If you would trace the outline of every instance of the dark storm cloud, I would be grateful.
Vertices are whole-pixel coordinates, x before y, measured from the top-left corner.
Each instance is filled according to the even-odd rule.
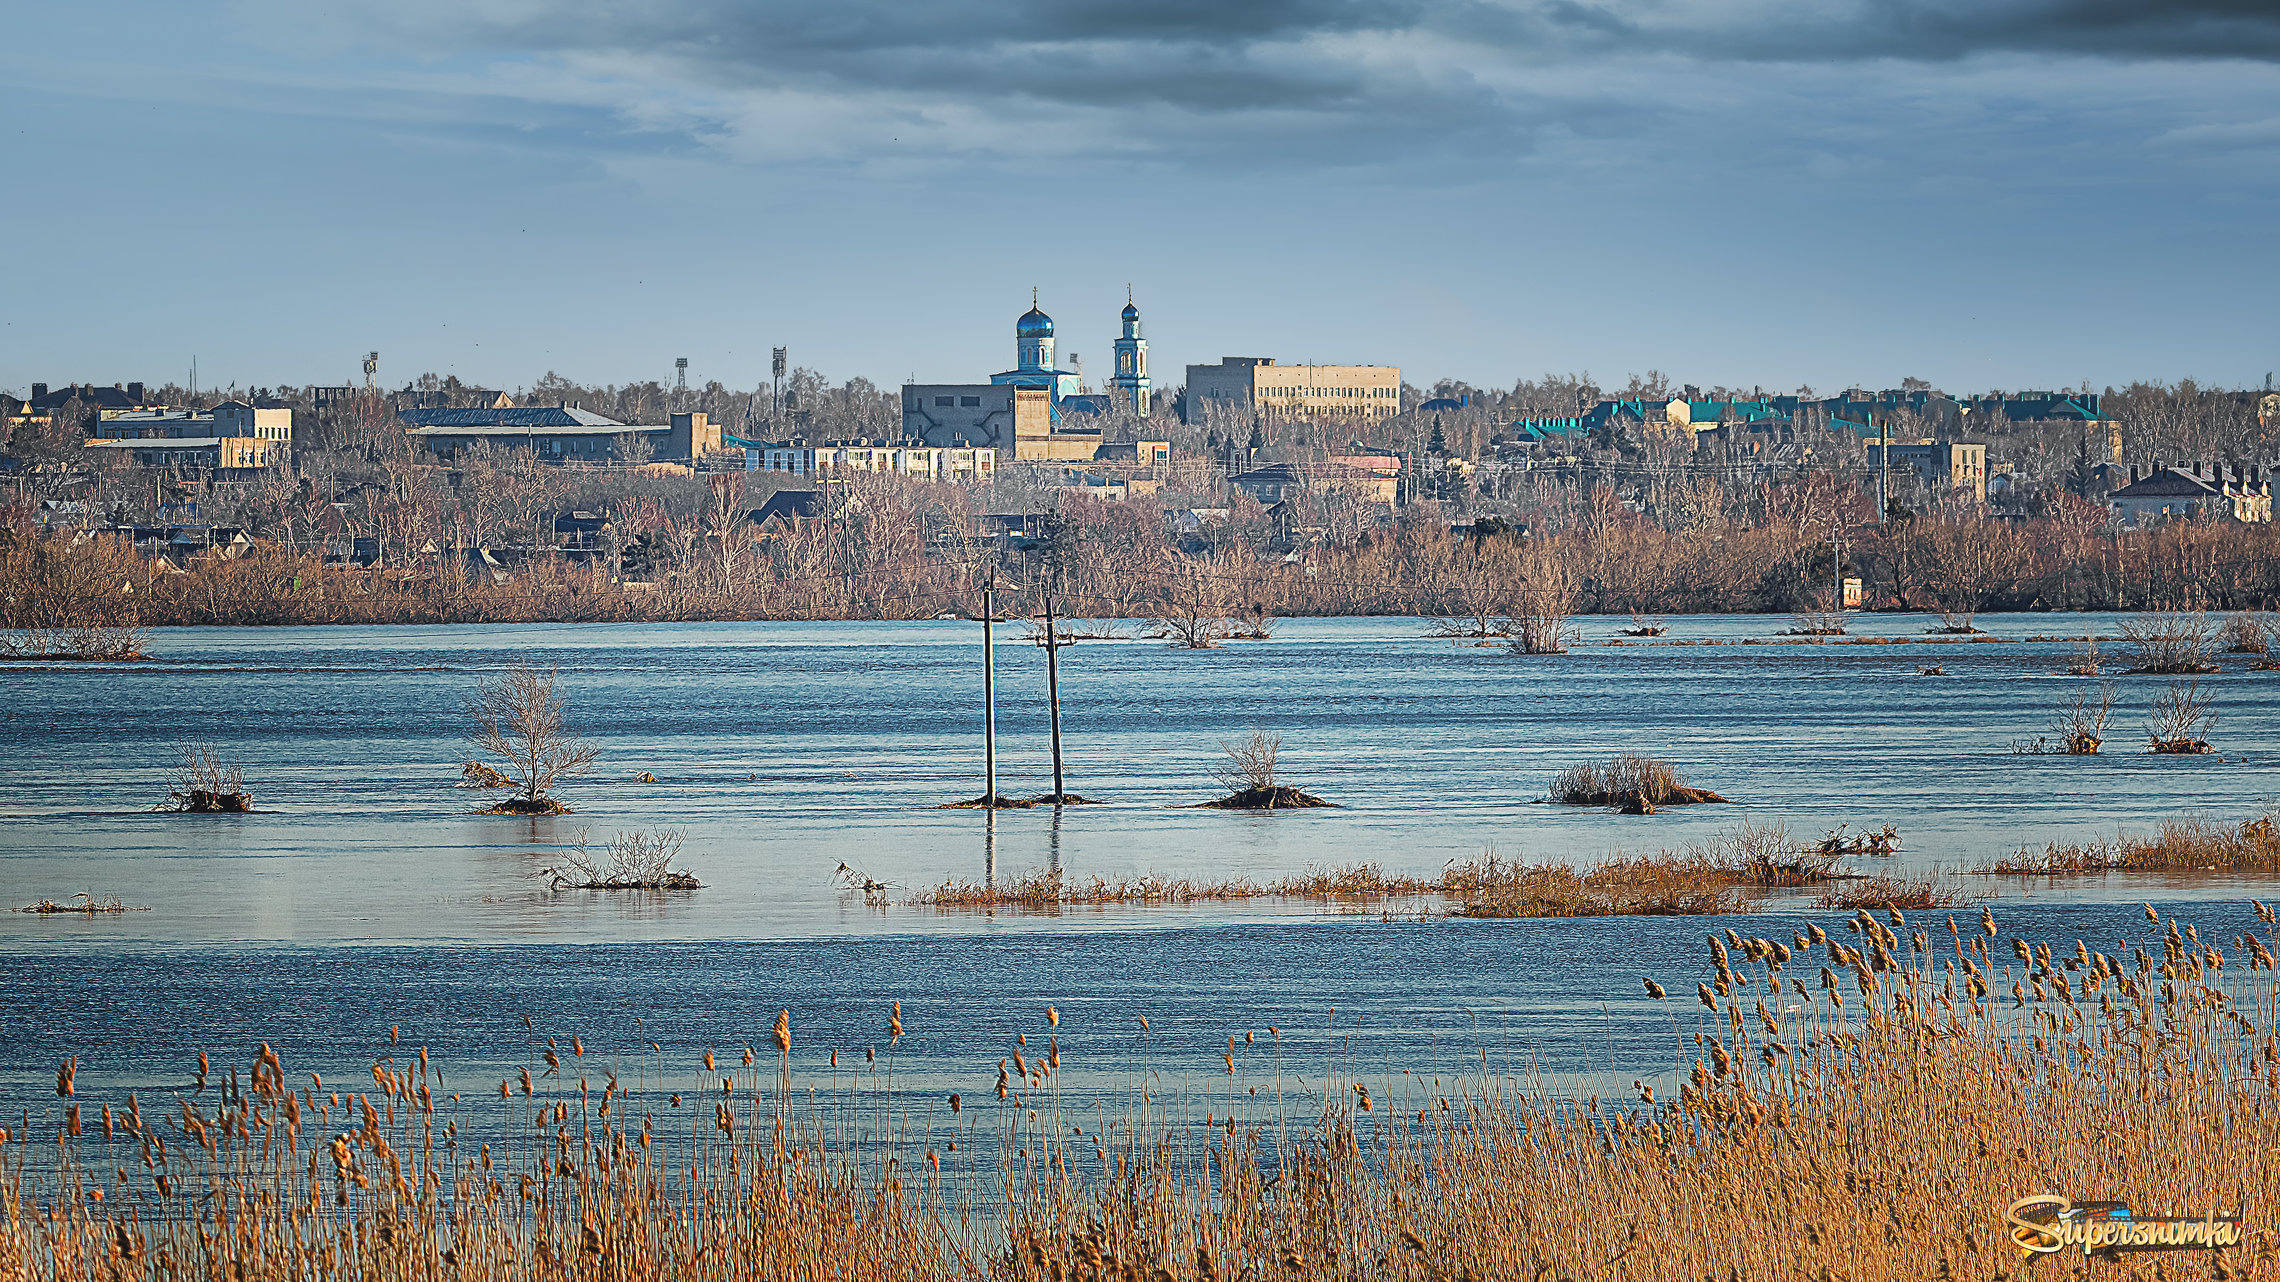
[[[1915,95],[1946,67],[1980,54],[2031,60],[1998,75],[2011,93],[2051,95],[2063,59],[2153,66],[2192,62],[2280,63],[2280,0],[1550,0],[828,0],[396,0],[334,0],[347,31],[423,55],[468,54],[530,69],[555,61],[579,78],[565,97],[698,137],[809,137],[820,152],[884,137],[909,145],[1010,154],[1150,149],[1196,161],[1270,155],[1267,165],[1359,152],[1381,143],[1412,158],[1522,155],[1557,137],[1643,135],[1717,111],[1758,114],[1732,123],[1746,136],[1814,126],[1791,107],[1764,103],[1816,74],[1845,78],[1848,99]],[[499,92],[545,97],[550,89],[526,75]],[[2181,84],[2198,73],[2175,68],[2155,74]]]

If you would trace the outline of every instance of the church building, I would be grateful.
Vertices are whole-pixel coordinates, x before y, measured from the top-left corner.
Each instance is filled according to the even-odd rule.
[[[1033,292],[1033,306],[1016,320],[1016,368],[992,375],[987,384],[941,385],[905,384],[902,397],[903,437],[936,446],[989,446],[1008,459],[1090,459],[1100,443],[1100,429],[1076,429],[1065,420],[1070,416],[1096,413],[1115,405],[1145,416],[1149,408],[1150,387],[1138,308],[1128,299],[1115,349],[1116,372],[1110,381],[1112,394],[1085,394],[1080,372],[1060,369],[1055,358],[1055,321],[1039,308]]]

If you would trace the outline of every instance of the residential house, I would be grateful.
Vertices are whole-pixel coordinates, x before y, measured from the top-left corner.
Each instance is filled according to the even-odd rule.
[[[2163,467],[2157,460],[2152,470],[2140,479],[2136,466],[2131,469],[2131,483],[2112,492],[2107,502],[2119,524],[2135,528],[2177,519],[2223,519],[2247,523],[2269,523],[2272,517],[2270,476],[2236,465],[2205,464],[2186,469]]]

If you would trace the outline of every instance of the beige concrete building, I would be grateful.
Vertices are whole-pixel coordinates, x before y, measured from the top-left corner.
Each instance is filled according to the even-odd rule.
[[[263,406],[232,400],[205,411],[138,409],[102,412],[91,426],[86,447],[97,456],[124,457],[134,465],[185,472],[227,475],[280,465],[289,459],[293,412],[289,407]]]
[[[1399,367],[1367,365],[1277,365],[1274,358],[1224,357],[1218,365],[1187,365],[1183,422],[1193,425],[1260,417],[1269,422],[1337,418],[1377,421],[1395,416],[1401,411]]]
[[[1913,443],[1894,442],[1887,446],[1874,439],[1867,442],[1868,460],[1873,469],[1880,455],[1889,449],[1888,466],[1895,475],[1904,468],[1913,471],[1930,490],[1968,493],[1974,500],[1985,501],[1987,492],[1987,447],[1983,444],[1924,440]]]

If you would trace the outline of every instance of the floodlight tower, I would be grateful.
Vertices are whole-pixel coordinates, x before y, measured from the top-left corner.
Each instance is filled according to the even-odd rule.
[[[778,346],[773,348],[772,357],[771,412],[770,417],[772,425],[780,412],[782,385],[787,373],[787,347]]]
[[[364,388],[367,393],[375,391],[375,382],[378,365],[378,351],[369,351],[363,360],[362,365],[364,380]]]
[[[686,372],[689,362],[687,357],[677,357],[675,361],[676,375],[676,383],[675,392],[676,404],[684,404],[686,400]]]

